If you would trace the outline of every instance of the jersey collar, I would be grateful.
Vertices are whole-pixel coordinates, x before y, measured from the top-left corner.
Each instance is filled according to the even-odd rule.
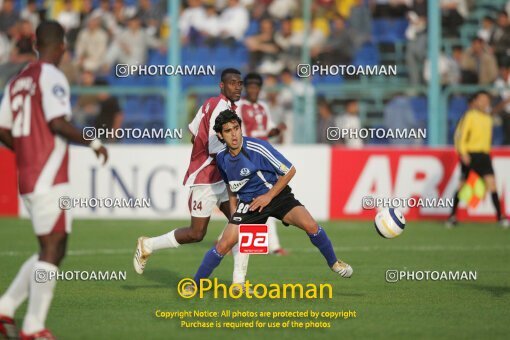
[[[228,103],[230,104],[230,108],[234,111],[236,111],[237,107],[237,105],[232,101],[225,96],[221,93],[220,94],[220,98],[224,100]]]

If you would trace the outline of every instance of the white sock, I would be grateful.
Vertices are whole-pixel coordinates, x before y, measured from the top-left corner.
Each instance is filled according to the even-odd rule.
[[[281,247],[279,239],[277,232],[276,221],[274,218],[270,217],[269,218],[266,223],[268,226],[268,247],[269,253],[271,253],[277,250],[281,249]]]
[[[28,297],[31,278],[33,278],[33,268],[38,258],[38,254],[35,254],[24,262],[8,289],[0,298],[0,314],[8,317],[13,318],[16,310],[26,299]]]
[[[48,273],[58,271],[58,267],[50,263],[41,261],[37,261],[33,266],[32,277],[30,283],[30,293],[27,313],[24,319],[22,330],[25,334],[32,334],[41,331],[45,328],[45,321],[53,297],[53,293],[56,283],[56,277],[52,276],[50,280],[49,278]],[[42,278],[47,277],[48,279],[43,282]],[[42,272],[46,272],[46,274],[41,275]]]
[[[232,252],[234,260],[233,283],[244,283],[245,281],[247,270],[249,258],[249,254],[244,254],[239,252],[239,245],[237,244],[232,248]]]
[[[146,250],[152,253],[153,251],[163,249],[172,248],[176,248],[180,246],[175,237],[175,230],[172,230],[171,232],[155,237],[144,240],[144,246]]]

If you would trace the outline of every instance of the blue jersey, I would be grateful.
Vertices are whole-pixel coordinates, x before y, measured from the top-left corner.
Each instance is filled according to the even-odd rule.
[[[283,176],[290,170],[293,165],[275,149],[272,145],[265,141],[259,139],[243,136],[241,152],[236,156],[232,156],[226,147],[216,155],[217,166],[224,180],[232,192],[237,193],[239,200],[246,202],[250,202],[255,198],[268,192],[277,181],[279,176]]]

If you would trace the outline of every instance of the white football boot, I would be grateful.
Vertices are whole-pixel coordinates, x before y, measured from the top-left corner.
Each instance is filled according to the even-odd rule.
[[[139,237],[137,241],[137,244],[133,260],[133,263],[135,271],[139,274],[143,274],[144,269],[146,265],[148,259],[151,254],[143,245],[143,241],[149,237]]]
[[[340,260],[338,260],[331,268],[331,270],[345,278],[349,278],[353,275],[353,271],[352,267],[348,264]]]

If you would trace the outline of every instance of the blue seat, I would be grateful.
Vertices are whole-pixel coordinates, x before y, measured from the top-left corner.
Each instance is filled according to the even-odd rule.
[[[467,98],[463,96],[455,96],[449,101],[448,110],[448,118],[449,120],[457,122],[463,114],[467,111],[468,107]]]
[[[380,62],[380,57],[378,48],[372,44],[368,43],[361,46],[356,52],[353,60],[353,64],[357,66],[374,65],[378,65]]]
[[[408,24],[406,19],[374,19],[373,22],[372,30],[374,41],[382,43],[393,43],[400,42],[405,40],[405,32]]]
[[[502,126],[495,126],[493,127],[492,136],[492,144],[495,145],[503,145],[504,139],[504,130]]]
[[[411,104],[415,117],[418,122],[426,122],[428,118],[428,101],[426,97],[412,97],[411,100]]]
[[[250,20],[250,22],[247,31],[245,32],[245,36],[250,36],[258,34],[260,30],[260,25],[259,21],[255,20]]]

